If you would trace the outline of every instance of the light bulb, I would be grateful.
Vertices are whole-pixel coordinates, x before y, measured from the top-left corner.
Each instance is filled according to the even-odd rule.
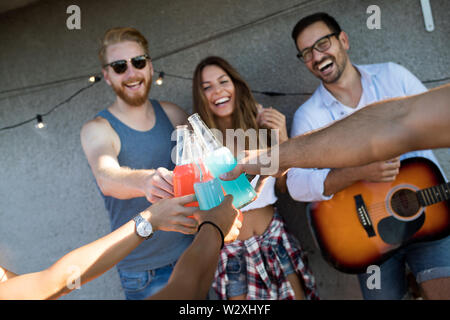
[[[38,115],[36,116],[37,122],[35,125],[36,128],[39,129],[44,129],[46,126],[47,125],[43,122],[42,115]]]
[[[164,72],[160,72],[159,75],[158,79],[154,82],[158,85],[162,85],[163,84]]]
[[[93,83],[97,82],[101,80],[101,77],[99,76],[93,76],[89,77],[89,82]]]

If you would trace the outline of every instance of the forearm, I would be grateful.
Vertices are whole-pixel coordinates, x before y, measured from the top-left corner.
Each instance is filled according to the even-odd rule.
[[[291,167],[308,168],[339,168],[364,164],[365,159],[360,155],[366,155],[371,151],[369,144],[368,133],[355,135],[353,130],[342,123],[344,119],[327,127],[304,134],[290,139],[286,142],[280,145],[280,170],[285,170]],[[366,159],[371,158],[368,155]]]
[[[77,284],[81,285],[99,276],[108,270],[125,257],[142,242],[142,238],[136,235],[134,222],[130,221],[122,227],[102,238],[68,253],[47,269],[39,272],[18,276],[0,285],[0,298],[5,299],[55,299],[69,292],[77,287]]]
[[[97,182],[102,193],[106,196],[111,196],[120,199],[128,199],[146,196],[145,191],[146,183],[155,172],[155,169],[141,170],[136,170],[125,167],[109,167],[104,169],[99,169],[96,173]]]
[[[404,110],[405,110],[401,119],[402,125],[405,129],[402,133],[402,137],[405,142],[406,148],[405,152],[415,150],[429,149],[450,147],[450,132],[449,128],[450,120],[450,83],[437,88],[431,89],[425,93],[407,98],[407,99],[397,101]],[[385,140],[379,142],[380,146],[385,145],[388,137],[384,135]],[[403,140],[398,139],[400,143]]]
[[[71,291],[67,285],[68,281],[76,276],[81,285],[92,280],[101,275],[115,265],[124,258],[141,243],[143,242],[143,238],[138,236],[135,231],[135,221],[130,221],[113,232],[93,242],[71,252],[59,260],[49,268],[52,281],[58,283],[59,290],[58,295],[66,294]],[[147,212],[142,214],[143,218],[147,218]],[[68,274],[69,269],[71,273]]]
[[[359,172],[358,167],[352,167],[348,168],[339,168],[331,169],[326,178],[324,184],[324,190],[323,195],[328,196],[334,195],[336,193],[350,186],[361,179]]]
[[[369,106],[325,128],[293,138],[280,146],[280,168],[298,167],[309,168],[317,167],[322,168],[331,167],[335,168],[361,165],[376,161],[389,159],[409,151],[430,148],[446,147],[450,145],[450,134],[448,128],[450,117],[448,110],[450,101],[450,85],[419,95],[380,102]]]
[[[184,300],[195,299],[205,299],[212,282],[219,258],[221,243],[221,238],[217,229],[213,226],[209,224],[204,224],[196,236],[193,242],[181,256],[176,265],[166,287],[150,298],[153,299],[173,299],[177,300],[180,299]]]

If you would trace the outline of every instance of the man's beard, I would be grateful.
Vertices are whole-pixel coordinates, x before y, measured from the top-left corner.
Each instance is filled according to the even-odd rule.
[[[347,64],[347,59],[345,59],[345,56],[341,56],[342,59],[336,58],[333,56],[328,56],[324,58],[319,62],[315,64],[318,65],[327,59],[331,59],[336,68],[336,72],[332,78],[323,78],[321,74],[319,73],[318,77],[325,83],[327,84],[331,84],[336,82],[339,80],[343,73]],[[343,61],[338,61],[338,60],[342,60]]]
[[[117,96],[121,98],[124,102],[131,106],[140,106],[144,104],[148,99],[149,92],[151,87],[151,78],[149,82],[148,82],[144,79],[140,78],[142,79],[132,79],[127,81],[127,83],[131,83],[137,81],[143,81],[142,85],[143,85],[145,89],[143,95],[139,94],[127,95],[126,90],[124,87],[125,86],[124,82],[117,86],[113,85],[112,86],[112,87]]]

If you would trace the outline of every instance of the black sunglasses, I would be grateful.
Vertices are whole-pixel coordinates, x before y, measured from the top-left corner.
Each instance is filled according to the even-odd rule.
[[[152,59],[146,54],[138,56],[125,60],[120,60],[114,61],[103,66],[105,68],[109,66],[111,66],[113,69],[117,74],[121,74],[125,72],[127,70],[128,66],[127,62],[130,61],[133,66],[137,69],[141,69],[145,68],[147,63],[147,59]]]

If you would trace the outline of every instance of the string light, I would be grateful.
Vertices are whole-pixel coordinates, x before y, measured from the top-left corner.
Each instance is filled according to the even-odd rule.
[[[162,70],[159,74],[159,76],[155,82],[157,85],[161,86],[163,83],[163,81],[165,73]]]
[[[36,117],[37,123],[35,125],[36,128],[40,130],[41,129],[47,128],[46,127],[47,125],[43,122],[43,118],[42,115],[38,114]]]
[[[89,77],[89,82],[93,83],[97,82],[101,80],[101,77],[99,76],[93,76]]]
[[[83,91],[94,85],[98,82],[101,81],[102,77],[98,75],[90,76],[77,77],[55,81],[50,83],[35,85],[28,87],[19,88],[15,89],[11,89],[4,91],[0,91],[0,95],[3,93],[22,90],[26,90],[31,88],[40,87],[52,84],[88,78],[90,85],[86,86],[79,90],[67,99],[55,106],[48,112],[30,119],[21,122],[13,125],[0,128],[0,132],[18,127],[36,120],[38,122],[35,124],[35,128],[42,129],[46,127],[46,125],[43,121],[43,117],[48,115],[60,106],[70,101],[74,97]],[[282,92],[264,91],[250,90],[255,94],[260,94],[272,97],[281,96],[309,96],[313,94],[308,92],[288,93]],[[163,83],[164,76],[168,76],[174,78],[192,81],[192,78],[188,77],[170,74],[160,71],[155,71],[159,73],[158,79],[155,81],[157,85],[162,85]],[[445,77],[445,78],[425,80],[421,83],[428,83],[441,82],[445,81],[450,80],[450,77]]]
[[[310,92],[284,92],[270,91],[266,91],[250,90],[255,94],[259,94],[271,97],[284,96],[310,96],[313,94]],[[160,71],[159,70],[159,75],[155,83],[160,86],[165,82],[163,80],[165,76],[178,79],[188,80],[192,81],[194,78],[165,73],[164,71]],[[440,78],[420,81],[424,84],[429,84],[438,82],[442,82],[450,80],[450,77]]]
[[[88,78],[89,82],[91,82],[90,84],[80,89],[73,94],[65,100],[59,103],[45,113],[36,115],[36,117],[29,119],[13,125],[0,128],[0,132],[19,127],[26,124],[36,120],[36,122],[35,127],[38,129],[42,129],[46,127],[46,125],[43,120],[43,117],[48,115],[54,111],[62,105],[67,103],[73,98],[79,94],[83,91],[91,87],[97,83],[101,80],[101,76],[92,76]]]
[[[311,0],[306,0],[287,8],[282,9],[238,26],[212,35],[198,41],[165,53],[152,59],[154,62],[167,57],[187,50],[209,42],[241,31],[269,21],[272,19],[291,13],[308,5]],[[40,89],[40,88],[76,80],[88,78],[91,84],[81,89],[65,100],[51,109],[46,113],[42,114],[41,117],[46,116],[63,104],[69,102],[72,98],[101,80],[100,76],[81,75],[81,76],[73,77],[34,85],[4,90],[0,91],[1,100],[8,97],[4,94],[23,91],[28,91],[31,89]],[[278,96],[308,96],[312,94],[307,92],[289,93],[269,91],[260,91],[252,90],[253,93],[260,94],[273,97]],[[193,81],[192,78],[188,77],[170,74],[160,71],[158,79],[155,81],[158,86],[162,85],[164,76]],[[38,120],[38,116],[35,117],[16,124],[0,128],[0,132],[21,126],[32,121]],[[439,79],[422,80],[422,83],[427,84],[446,81],[450,79],[450,77],[446,77]]]
[[[40,87],[52,84],[75,80],[80,79],[84,79],[88,78],[90,85],[86,86],[79,90],[67,99],[55,106],[49,111],[46,113],[13,125],[0,128],[0,132],[3,131],[21,126],[25,124],[37,120],[35,127],[39,129],[47,127],[43,121],[43,117],[48,115],[61,105],[67,103],[74,97],[83,91],[94,85],[94,84],[101,81],[102,77],[98,75],[93,76],[86,76],[60,80],[50,83],[35,85],[28,87],[19,88],[15,89],[11,89],[1,92],[0,90],[0,95],[3,93],[22,90],[26,90],[31,88]],[[268,91],[262,91],[252,90],[252,92],[256,94],[260,94],[272,97],[281,96],[309,96],[313,93],[306,92],[292,93],[288,93]],[[154,70],[159,73],[159,78],[155,81],[157,85],[163,85],[163,78],[166,76],[179,79],[188,80],[192,81],[192,78],[188,77],[170,74],[160,71]],[[428,83],[441,82],[445,81],[450,80],[450,77],[443,77],[445,78],[425,80],[421,83]]]

